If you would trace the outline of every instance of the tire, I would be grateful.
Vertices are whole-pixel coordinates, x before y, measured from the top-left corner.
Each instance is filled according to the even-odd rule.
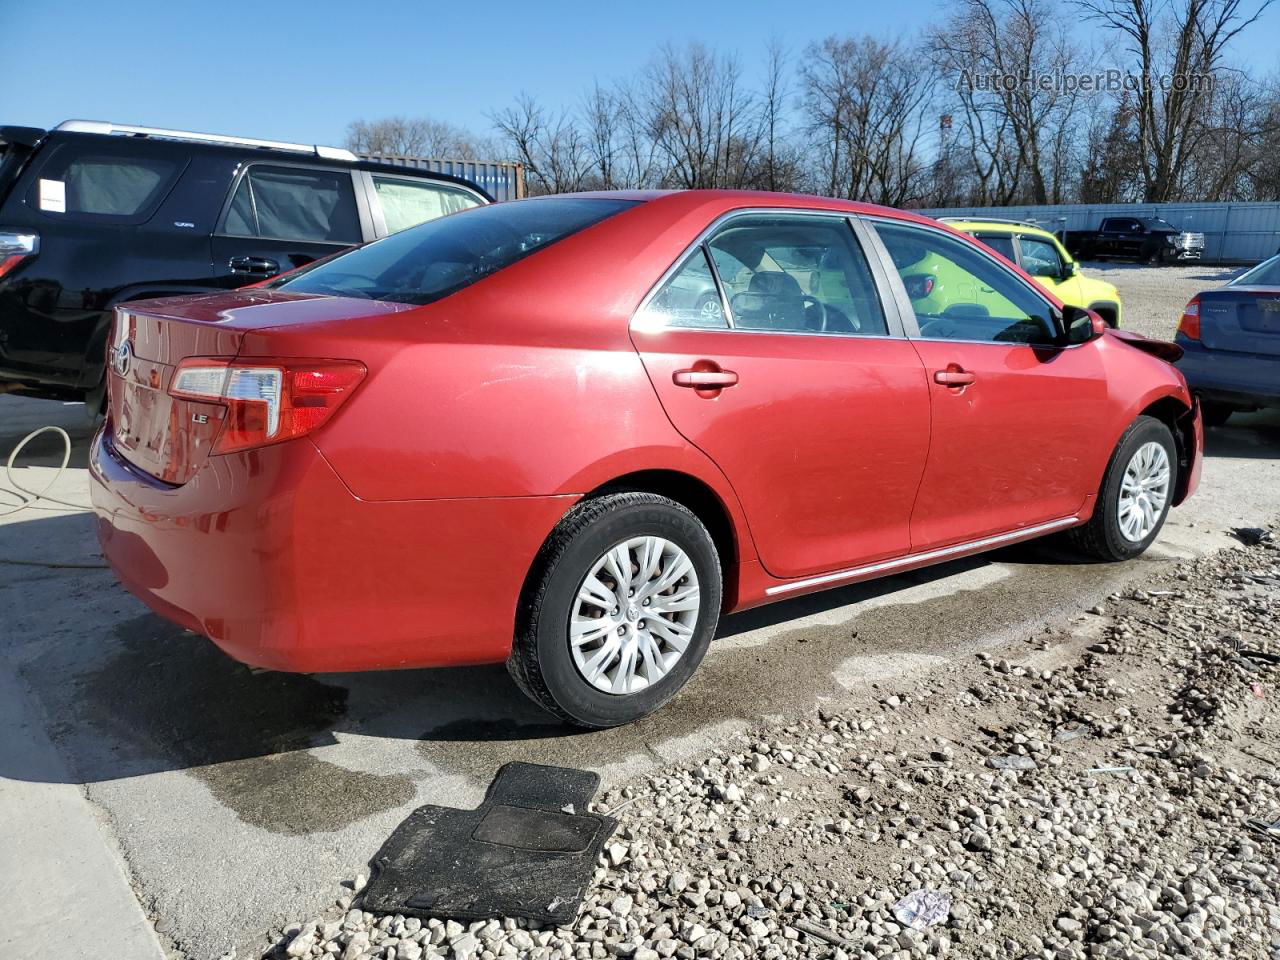
[[[538,554],[522,595],[508,671],[523,692],[542,707],[568,724],[597,730],[633,722],[659,709],[681,689],[698,666],[714,634],[720,614],[722,587],[720,560],[712,538],[696,515],[675,501],[653,494],[632,492],[600,496],[578,504],[561,520]],[[659,538],[667,544],[651,579],[645,580],[638,569],[644,544],[626,549],[633,573],[638,578],[637,601],[665,575],[683,569],[679,554],[689,561],[696,583],[687,575],[676,583],[686,591],[697,587],[697,609],[668,614],[662,635],[653,629],[636,603],[618,604],[613,612],[583,596],[587,577],[603,562],[596,581],[605,587],[605,597],[614,597],[620,580],[611,576],[608,555],[621,545],[638,543],[644,538]],[[609,630],[588,644],[570,645],[571,622],[585,625],[596,615]],[[684,618],[680,631],[691,631],[681,652],[665,638],[674,618]],[[652,659],[635,652],[635,669],[648,676],[623,673],[621,656],[629,650],[644,650],[651,640]],[[674,587],[652,594],[652,599],[677,596],[682,591]],[[586,672],[602,662],[605,668],[593,684]],[[606,657],[604,647],[611,642],[618,646],[619,658]],[[597,684],[620,684],[623,689],[606,691]],[[615,639],[613,624],[617,624],[622,639]]]
[[[1087,524],[1069,531],[1068,537],[1074,548],[1089,557],[1105,561],[1129,560],[1142,554],[1158,536],[1168,514],[1177,480],[1177,455],[1173,437],[1168,427],[1160,420],[1147,416],[1139,416],[1129,427],[1121,438],[1107,466],[1093,515]],[[1158,444],[1163,450],[1168,473],[1163,497],[1149,530],[1143,530],[1139,538],[1133,539],[1126,532],[1122,518],[1120,499],[1127,472],[1141,451],[1150,451],[1150,444]]]
[[[1201,399],[1201,411],[1204,425],[1211,428],[1224,426],[1236,410],[1232,406],[1216,401],[1210,401]]]

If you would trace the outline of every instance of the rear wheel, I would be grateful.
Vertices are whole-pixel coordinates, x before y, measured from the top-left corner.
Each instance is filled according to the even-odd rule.
[[[1164,423],[1152,417],[1140,416],[1125,432],[1112,456],[1105,474],[1093,515],[1088,524],[1068,532],[1074,546],[1086,555],[1108,561],[1128,560],[1143,553],[1157,537],[1170,509],[1176,475],[1176,451],[1172,434]]]
[[[1235,412],[1235,408],[1218,401],[1201,400],[1201,411],[1204,424],[1208,427],[1219,427],[1224,425]]]
[[[675,695],[699,665],[718,623],[722,589],[719,555],[706,528],[692,512],[672,500],[645,492],[606,495],[579,504],[564,517],[538,555],[522,600],[508,669],[521,690],[544,708],[569,723],[590,728],[610,727],[634,721],[658,709]]]

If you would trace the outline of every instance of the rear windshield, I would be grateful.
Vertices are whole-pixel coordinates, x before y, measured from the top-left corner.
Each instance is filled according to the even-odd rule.
[[[1256,266],[1232,281],[1230,285],[1255,285],[1280,286],[1280,256],[1276,256]]]
[[[517,201],[478,207],[425,223],[341,255],[280,282],[277,287],[293,292],[384,300],[420,305],[437,301],[561,239],[634,205],[634,201],[600,198],[576,198],[564,197]]]

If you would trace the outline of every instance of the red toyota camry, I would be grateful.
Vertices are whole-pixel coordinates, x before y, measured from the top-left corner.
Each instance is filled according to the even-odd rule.
[[[562,195],[476,208],[402,232],[251,291],[134,303],[119,309],[111,350],[110,411],[92,452],[93,495],[103,550],[122,582],[160,614],[207,636],[235,658],[271,669],[317,672],[506,662],[521,689],[564,721],[595,728],[628,722],[657,709],[685,683],[705,653],[723,613],[1064,531],[1085,554],[1116,561],[1140,555],[1158,534],[1168,511],[1196,488],[1201,458],[1201,419],[1169,345],[1109,331],[1096,316],[1064,306],[1000,256],[939,223],[901,211],[809,197],[733,192]]]

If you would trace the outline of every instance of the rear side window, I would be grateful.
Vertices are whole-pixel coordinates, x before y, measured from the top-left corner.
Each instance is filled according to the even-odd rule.
[[[715,279],[704,247],[700,247],[688,258],[647,305],[639,321],[646,326],[715,329],[723,329],[728,327]]]
[[[383,213],[387,233],[394,233],[443,216],[483,204],[479,197],[466,191],[433,183],[386,176],[372,175],[375,192]]]
[[[135,220],[149,216],[171,185],[178,171],[178,164],[165,158],[113,153],[105,151],[88,153],[60,149],[43,165],[28,197],[28,204],[45,213],[123,218]]]
[[[848,222],[844,218],[795,215],[752,215],[732,219],[713,236],[708,244],[727,298],[732,325],[735,329],[796,333],[888,335],[887,323],[871,271]]]
[[[1016,262],[1011,235],[983,234],[974,234],[975,238],[1010,261]]]
[[[254,164],[240,181],[224,222],[223,232],[228,235],[323,243],[354,244],[363,240],[350,174],[345,171],[312,170],[300,168]]]
[[[486,205],[425,223],[335,257],[277,284],[278,288],[303,293],[384,300],[421,305],[434,302],[499,271],[553,243],[634,205],[633,201],[597,198],[554,197]]]

